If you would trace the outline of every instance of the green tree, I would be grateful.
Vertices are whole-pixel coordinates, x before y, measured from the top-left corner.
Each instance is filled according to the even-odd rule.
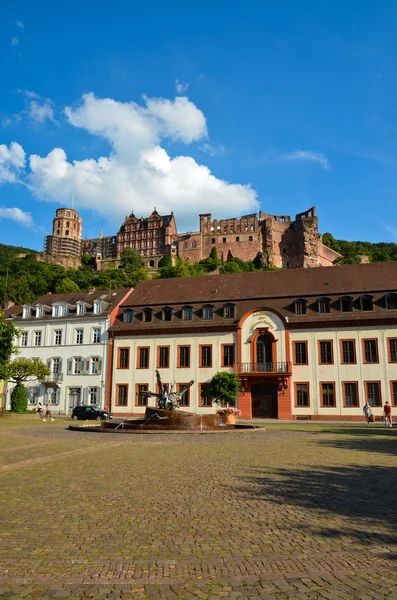
[[[7,380],[17,384],[16,385],[11,395],[11,412],[26,412],[27,409],[28,399],[26,388],[23,384],[28,380],[37,379],[41,381],[51,374],[50,369],[41,361],[24,358],[19,358],[9,363],[6,370],[7,372]]]
[[[56,293],[72,293],[79,292],[80,289],[77,283],[76,283],[71,279],[68,277],[66,277],[60,281],[56,287]]]
[[[170,254],[166,254],[160,259],[158,267],[159,265],[160,269],[162,267],[172,267],[172,259]]]
[[[14,341],[20,336],[21,330],[16,327],[14,323],[6,323],[4,320],[4,313],[0,312],[0,380],[6,379],[8,369],[12,356],[18,353],[18,349]]]
[[[142,268],[142,257],[137,251],[130,247],[126,247],[121,255],[121,259],[120,266],[121,268],[129,271],[133,271]]]
[[[211,250],[210,255],[205,259],[203,259],[198,263],[204,266],[205,272],[211,272],[215,270],[221,265],[221,261],[218,256],[217,251],[215,245]]]
[[[240,386],[237,374],[233,372],[220,371],[215,374],[209,384],[209,393],[216,403],[223,404],[227,406],[235,404],[235,400]]]

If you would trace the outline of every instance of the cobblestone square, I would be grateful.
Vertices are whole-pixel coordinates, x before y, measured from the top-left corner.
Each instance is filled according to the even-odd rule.
[[[302,423],[268,425],[266,431],[221,435],[143,435],[80,433],[67,430],[70,420],[62,418],[47,424],[33,418],[1,417],[0,422],[0,512],[0,598],[27,599],[212,600],[223,598],[262,599],[397,599],[397,431],[375,423],[373,427]]]

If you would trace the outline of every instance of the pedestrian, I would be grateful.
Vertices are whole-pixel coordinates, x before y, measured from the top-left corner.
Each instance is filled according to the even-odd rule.
[[[43,419],[43,421],[46,421],[46,417],[50,417],[48,418],[52,421],[54,421],[54,419],[52,416],[51,409],[51,405],[52,403],[50,399],[48,399],[45,416]]]
[[[369,400],[367,400],[364,406],[363,411],[368,424],[369,426],[370,422],[374,421],[374,418],[372,413],[372,409],[368,401]]]
[[[41,402],[38,402],[36,405],[35,409],[37,413],[38,414],[40,419],[44,418],[43,417],[43,410],[44,410]]]
[[[392,423],[391,406],[387,400],[383,408],[384,408],[383,416],[384,416],[385,425],[386,427],[388,422],[389,424],[389,426],[392,427]]]

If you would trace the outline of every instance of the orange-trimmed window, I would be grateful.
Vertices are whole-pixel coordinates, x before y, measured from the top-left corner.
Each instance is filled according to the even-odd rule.
[[[332,340],[322,340],[318,342],[319,354],[319,364],[333,364],[333,345]]]
[[[170,347],[168,346],[162,346],[157,348],[157,368],[169,368],[170,354]]]
[[[336,407],[335,386],[335,382],[320,382],[321,402],[321,407]]]
[[[222,344],[221,357],[222,360],[221,365],[223,367],[230,367],[234,365],[234,345],[232,344]]]
[[[179,403],[180,406],[189,406],[190,404],[190,388],[187,389],[187,390],[182,396]],[[187,384],[189,383],[177,383],[177,392],[179,392],[189,385]]]
[[[392,381],[390,382],[391,388],[391,402],[392,406],[397,406],[397,381]]]
[[[199,394],[200,394],[199,398],[200,406],[205,407],[211,407],[212,405],[212,399],[210,395],[209,394],[209,384],[207,383],[200,383],[199,386]]]
[[[138,353],[137,368],[140,369],[147,369],[149,368],[150,348],[148,347],[138,347]]]
[[[128,384],[117,384],[116,387],[116,400],[117,406],[127,406],[128,402]]]
[[[365,392],[366,398],[371,406],[379,407],[382,406],[381,385],[380,381],[365,381],[364,384],[365,388]]]
[[[149,387],[148,384],[144,384],[140,383],[141,384],[136,384],[136,396],[135,405],[138,406],[147,406],[148,402],[148,397],[142,395],[142,392],[147,392]]]
[[[199,367],[212,367],[212,345],[200,345],[199,348]]]
[[[309,382],[295,382],[295,407],[309,407],[310,405],[309,386]]]
[[[307,341],[295,341],[297,342],[293,342],[294,350],[294,364],[299,365],[306,365],[308,364],[308,360]]]
[[[388,358],[389,362],[393,363],[397,362],[397,338],[388,338]]]
[[[341,340],[340,344],[341,364],[355,364],[356,362],[355,340]]]
[[[358,382],[342,382],[343,402],[344,407],[358,407],[359,403]]]
[[[177,364],[178,368],[189,368],[190,366],[190,345],[188,346],[178,346],[178,360]]]
[[[130,349],[128,348],[119,348],[118,351],[118,359],[117,368],[120,369],[128,369],[129,367],[130,353]]]
[[[364,363],[379,363],[378,354],[378,343],[377,339],[363,339],[363,355]]]

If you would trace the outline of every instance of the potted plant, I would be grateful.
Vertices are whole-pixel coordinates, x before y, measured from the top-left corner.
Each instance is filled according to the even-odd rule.
[[[233,406],[239,389],[239,383],[237,373],[222,371],[216,373],[213,377],[209,385],[209,392],[215,403],[219,404],[218,414],[224,424],[235,424],[240,413],[239,409]]]

